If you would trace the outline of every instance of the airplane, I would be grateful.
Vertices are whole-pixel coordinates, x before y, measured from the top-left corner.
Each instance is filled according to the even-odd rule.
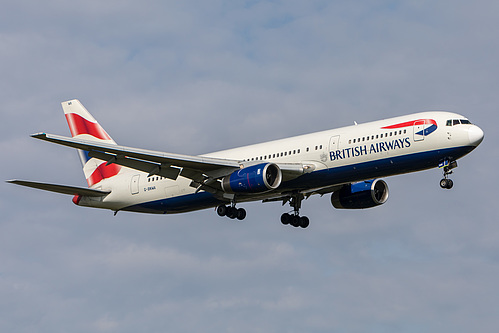
[[[116,212],[123,211],[163,214],[180,213],[213,208],[219,216],[242,220],[246,217],[246,210],[235,206],[249,201],[278,202],[291,205],[291,210],[282,214],[280,219],[282,224],[305,228],[309,226],[309,217],[299,215],[302,201],[315,194],[322,195],[331,193],[331,206],[340,209],[363,209],[382,205],[387,201],[389,194],[387,183],[380,178],[439,167],[444,173],[439,185],[444,189],[453,188],[453,181],[448,177],[457,166],[457,160],[474,150],[483,140],[484,132],[462,115],[443,111],[424,112],[313,133],[196,156],[185,155],[119,146],[77,99],[63,102],[62,106],[72,137],[42,133],[32,134],[34,138],[77,149],[89,187],[74,186],[19,180],[10,180],[6,182],[74,196],[72,202],[80,206],[108,209]]]

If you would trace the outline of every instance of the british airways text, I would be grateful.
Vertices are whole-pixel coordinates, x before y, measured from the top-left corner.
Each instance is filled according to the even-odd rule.
[[[373,143],[369,145],[365,145],[348,148],[343,149],[334,151],[330,151],[330,161],[332,161],[372,154],[389,151],[391,150],[407,148],[411,146],[410,138],[408,137],[404,139],[398,139],[390,141]]]

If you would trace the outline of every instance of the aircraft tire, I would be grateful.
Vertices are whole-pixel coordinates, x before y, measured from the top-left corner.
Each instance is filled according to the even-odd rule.
[[[216,209],[218,215],[222,217],[227,215],[227,206],[223,205],[221,205],[217,207],[217,211]]]
[[[237,218],[239,220],[243,220],[246,216],[247,215],[245,209],[241,208],[237,209],[236,219]]]
[[[290,223],[291,217],[288,213],[284,213],[282,214],[280,219],[282,224],[287,225]]]
[[[238,213],[236,208],[234,207],[227,207],[227,215],[225,215],[231,219],[235,219],[236,218]]]
[[[447,179],[443,178],[445,179],[441,179],[440,183],[440,187],[444,189],[451,189],[453,186],[453,181],[451,179]]]
[[[290,224],[294,227],[299,227],[300,225],[300,217],[297,215],[293,215],[291,216],[291,220]]]
[[[310,222],[308,217],[304,216],[300,218],[300,227],[303,228],[307,228],[309,226]]]

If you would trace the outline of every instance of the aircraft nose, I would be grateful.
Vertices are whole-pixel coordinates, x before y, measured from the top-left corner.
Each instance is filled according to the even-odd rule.
[[[482,141],[484,137],[484,133],[478,126],[474,125],[468,129],[468,131],[469,141],[471,145],[476,146],[478,146]]]

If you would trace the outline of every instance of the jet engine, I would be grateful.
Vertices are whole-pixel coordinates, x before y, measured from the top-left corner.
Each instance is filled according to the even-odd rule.
[[[270,163],[263,163],[243,168],[234,172],[230,175],[223,178],[222,181],[222,188],[224,192],[231,193],[260,193],[276,189],[281,184],[282,178],[282,173],[280,169],[276,164]]]
[[[377,179],[364,181],[343,186],[340,190],[334,192],[331,197],[331,202],[334,207],[340,209],[361,209],[374,207],[383,204],[387,201],[389,194],[388,187],[385,181]]]

